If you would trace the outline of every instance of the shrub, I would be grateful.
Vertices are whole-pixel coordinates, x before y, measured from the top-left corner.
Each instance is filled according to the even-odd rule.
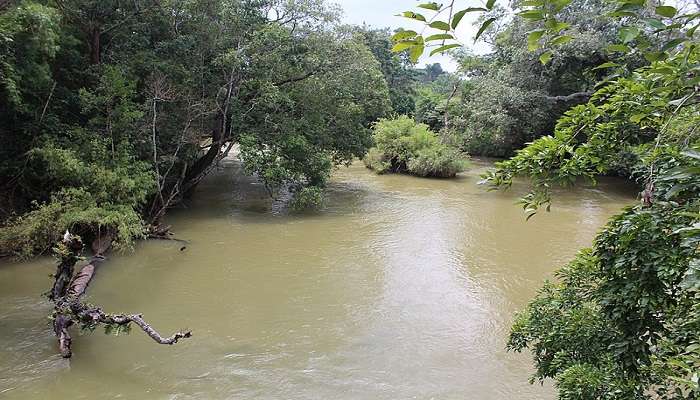
[[[466,161],[461,152],[455,149],[442,145],[422,149],[417,152],[417,155],[408,162],[408,169],[410,173],[424,177],[433,177],[448,178],[456,176],[456,174],[463,171],[466,166]]]
[[[392,119],[381,119],[374,126],[374,133],[375,147],[370,150],[364,159],[365,166],[379,173],[409,173],[425,177],[453,177],[465,168],[464,157],[462,153],[456,149],[441,142],[437,134],[431,131],[427,125],[418,123],[408,116],[399,116]]]
[[[376,173],[381,174],[388,172],[390,172],[390,164],[385,158],[384,154],[375,147],[369,150],[367,154],[363,159],[363,161],[366,167],[375,171]]]
[[[123,249],[130,248],[134,240],[144,236],[144,223],[139,212],[148,199],[157,189],[154,175],[149,164],[129,157],[124,157],[106,161],[105,157],[98,155],[91,159],[88,145],[81,151],[61,148],[52,144],[47,144],[29,151],[25,180],[32,183],[37,200],[29,213],[10,220],[0,228],[0,253],[9,254],[19,259],[46,253],[62,236],[66,229],[89,240],[108,230],[115,235],[114,248]]]
[[[312,186],[308,186],[296,190],[293,197],[290,202],[290,209],[295,212],[299,212],[318,209],[324,206],[325,198],[322,187]]]
[[[66,230],[82,235],[94,236],[96,232],[104,232],[108,230],[115,233],[114,246],[119,249],[130,248],[135,238],[142,238],[145,232],[143,221],[135,210],[128,206],[109,203],[98,205],[95,200],[93,195],[82,189],[71,188],[62,190],[53,196],[50,202],[36,206],[34,210],[10,221],[6,226],[0,228],[0,253],[6,253],[20,259],[28,258],[34,255],[46,253],[62,236]]]

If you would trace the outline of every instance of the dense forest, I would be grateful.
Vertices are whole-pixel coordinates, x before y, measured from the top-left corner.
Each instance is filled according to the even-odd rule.
[[[591,244],[555,274],[514,322],[507,345],[511,351],[532,351],[535,367],[533,381],[554,378],[560,399],[696,399],[700,393],[700,135],[698,29],[700,14],[698,3],[661,4],[642,0],[523,0],[509,6],[489,0],[472,8],[466,1],[426,2],[401,15],[426,27],[423,31],[381,29],[343,24],[339,7],[322,0],[8,0],[0,1],[0,256],[19,260],[53,253],[59,261],[49,297],[54,303],[53,325],[63,356],[71,357],[70,325],[92,330],[100,324],[119,331],[135,324],[157,342],[170,345],[191,335],[188,330],[163,338],[137,314],[110,314],[80,299],[109,250],[130,251],[137,239],[172,239],[166,213],[196,194],[197,187],[224,160],[236,155],[248,174],[256,177],[270,196],[285,198],[290,213],[323,208],[325,190],[335,170],[358,159],[377,174],[399,173],[428,178],[453,178],[469,167],[469,157],[496,157],[501,160],[483,178],[484,189],[506,189],[521,181],[529,185],[520,201],[527,220],[558,206],[554,188],[595,183],[600,176],[619,176],[639,187],[639,202],[610,219]],[[476,15],[476,39],[488,44],[489,52],[475,55],[457,29],[467,23],[466,15]],[[431,61],[428,54],[449,53],[458,67],[452,72]],[[77,273],[73,271],[85,250],[94,255]]]

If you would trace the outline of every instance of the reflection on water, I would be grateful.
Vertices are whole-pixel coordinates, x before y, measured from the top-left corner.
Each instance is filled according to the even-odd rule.
[[[99,272],[87,298],[111,311],[142,312],[163,333],[186,327],[193,330],[194,338],[171,347],[156,345],[138,331],[127,337],[107,337],[98,333],[74,338],[75,357],[69,362],[58,357],[46,316],[51,306],[38,296],[47,288],[54,263],[49,259],[0,266],[0,398],[35,399],[328,399],[553,399],[552,387],[527,384],[532,369],[529,356],[505,353],[504,346],[510,322],[551,272],[585,246],[608,217],[633,199],[619,182],[604,182],[597,188],[558,193],[552,213],[542,213],[526,224],[521,210],[514,203],[518,193],[487,192],[475,184],[487,164],[476,162],[473,170],[456,180],[431,180],[400,176],[375,176],[358,164],[336,172],[327,209],[315,215],[291,216],[269,211],[272,205],[261,185],[240,174],[234,162],[204,182],[186,210],[173,211],[168,218],[178,236],[191,242],[183,253],[176,242],[142,242],[133,254],[113,257]]]

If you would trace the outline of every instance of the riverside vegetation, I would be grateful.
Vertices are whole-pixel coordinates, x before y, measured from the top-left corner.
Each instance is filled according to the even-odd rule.
[[[524,65],[549,77],[565,75],[567,82],[542,81],[546,86],[534,91],[510,83],[506,93],[529,93],[546,100],[545,92],[570,87],[577,68],[593,67],[573,88],[590,87],[589,92],[562,94],[557,98],[581,102],[560,116],[550,131],[544,128],[551,110],[532,116],[543,123],[536,131],[526,122],[512,140],[533,139],[532,132],[540,136],[484,176],[484,182],[495,188],[509,188],[517,176],[529,179],[531,190],[520,200],[529,218],[551,203],[550,189],[557,185],[569,186],[581,180],[594,181],[601,174],[620,174],[640,184],[640,205],[627,208],[610,220],[589,249],[582,250],[576,258],[557,272],[556,282],[548,282],[513,324],[508,347],[515,351],[531,350],[536,370],[533,380],[555,379],[560,399],[696,399],[700,394],[700,155],[698,92],[700,81],[699,47],[696,32],[700,18],[697,2],[669,5],[633,0],[594,2],[528,0],[517,3],[514,21],[498,26],[503,17],[495,2],[490,0],[482,7],[467,8],[467,2],[427,3],[419,5],[430,17],[409,10],[402,15],[425,23],[442,33],[426,37],[412,30],[395,34],[396,50],[408,50],[415,59],[427,48],[434,47],[433,53],[460,47],[454,32],[466,13],[479,13],[477,37],[485,35],[498,43],[494,55],[467,58],[466,66],[483,77],[474,84],[478,95],[480,84],[491,82],[495,74],[519,76],[523,58],[540,61]],[[539,107],[545,101],[512,103],[496,100],[517,114],[497,113],[494,128],[480,133],[489,147],[501,140],[503,121],[518,120],[523,106]],[[501,48],[514,40],[529,48],[529,56],[519,51],[510,52],[510,61],[501,65]],[[469,107],[471,100],[462,103],[470,121],[478,121],[480,107]],[[588,13],[600,14],[598,18],[581,18]],[[587,62],[575,61],[580,55],[587,55]],[[494,104],[488,95],[482,104]],[[474,137],[468,129],[465,140]]]
[[[339,24],[340,9],[322,0],[144,0],[127,2],[79,0],[0,0],[0,254],[23,259],[53,251],[60,259],[50,297],[54,302],[53,324],[64,357],[71,355],[68,326],[123,332],[134,323],[160,344],[191,336],[188,330],[164,339],[137,314],[111,314],[79,300],[110,248],[128,249],[140,238],[170,238],[165,212],[183,202],[235,147],[247,173],[254,174],[272,197],[289,192],[293,211],[319,207],[332,170],[360,157],[376,173],[406,173],[426,177],[453,177],[466,167],[466,154],[507,157],[483,178],[494,189],[510,187],[520,177],[531,184],[520,202],[528,218],[552,206],[552,187],[595,181],[601,175],[622,175],[640,186],[640,202],[612,218],[590,247],[561,269],[515,321],[507,347],[515,351],[532,350],[535,364],[534,380],[554,379],[561,399],[694,399],[700,395],[700,155],[698,93],[700,82],[697,30],[700,19],[697,3],[662,4],[643,0],[526,0],[513,3],[513,13],[492,0],[476,5],[464,1],[424,2],[402,15],[426,28],[393,32]],[[488,54],[474,55],[461,43],[456,31],[469,15],[476,15],[476,37],[490,46]],[[426,49],[432,54],[451,51],[460,68],[447,74],[438,63],[415,68]],[[84,244],[89,244],[95,256],[74,275]]]

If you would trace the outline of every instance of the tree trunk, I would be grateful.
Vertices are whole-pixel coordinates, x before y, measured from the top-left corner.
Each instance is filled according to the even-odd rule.
[[[123,314],[108,314],[98,307],[82,303],[80,299],[85,293],[95,274],[97,268],[106,260],[103,255],[110,247],[114,236],[112,232],[108,232],[103,236],[99,236],[92,242],[93,258],[72,277],[74,266],[83,247],[80,238],[67,234],[63,241],[57,247],[61,259],[58,266],[52,291],[50,295],[54,303],[54,312],[53,329],[58,341],[59,351],[64,358],[70,358],[72,354],[72,340],[68,329],[75,323],[85,327],[94,328],[99,324],[125,326],[133,322],[155,341],[160,344],[175,344],[179,339],[191,337],[191,332],[178,332],[169,337],[163,337],[148,324],[143,319],[140,314],[127,315]]]
[[[90,60],[93,65],[100,64],[101,60],[101,31],[100,27],[93,27],[90,31],[89,35],[90,35],[89,41],[90,49]]]

